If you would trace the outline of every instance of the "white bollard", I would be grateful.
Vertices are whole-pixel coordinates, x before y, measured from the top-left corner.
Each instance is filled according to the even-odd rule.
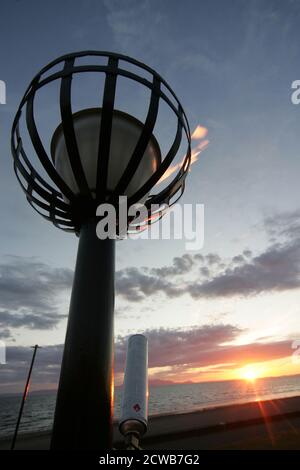
[[[121,406],[121,416],[119,424],[120,432],[124,435],[131,433],[137,433],[140,437],[147,431],[148,407],[148,342],[146,337],[141,334],[131,335],[128,342],[124,380],[123,394]]]

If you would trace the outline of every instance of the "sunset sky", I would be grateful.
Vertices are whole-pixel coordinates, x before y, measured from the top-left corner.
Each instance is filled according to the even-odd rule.
[[[17,106],[31,78],[48,62],[65,53],[88,49],[115,51],[134,57],[155,69],[169,82],[183,105],[193,131],[199,126],[192,144],[202,150],[191,169],[181,203],[205,204],[205,246],[199,251],[186,251],[184,240],[125,240],[117,243],[116,304],[115,332],[116,336],[116,384],[121,383],[128,334],[146,333],[149,341],[149,371],[152,382],[171,381],[177,382],[233,379],[245,377],[245,368],[251,366],[259,377],[300,373],[300,356],[293,356],[292,342],[300,339],[300,206],[299,197],[300,153],[300,107],[291,103],[291,83],[300,78],[300,2],[295,0],[278,1],[258,0],[188,0],[184,2],[168,0],[87,0],[40,2],[33,0],[3,1],[1,5],[0,24],[0,77],[7,85],[7,105],[0,105],[0,214],[0,339],[7,344],[7,364],[0,366],[0,393],[22,390],[31,352],[30,346],[36,343],[44,347],[38,352],[32,383],[35,389],[55,388],[57,384],[78,240],[75,235],[63,233],[36,214],[28,204],[14,175],[10,150],[10,129]],[[40,113],[46,118],[44,130],[54,123],[53,101],[47,95]]]

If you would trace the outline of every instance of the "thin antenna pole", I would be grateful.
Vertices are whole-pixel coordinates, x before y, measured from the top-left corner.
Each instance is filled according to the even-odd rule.
[[[31,347],[34,349],[30,367],[24,391],[20,408],[17,422],[13,438],[11,445],[11,450],[14,450],[18,432],[19,427],[23,411],[24,406],[27,396],[29,389],[30,379],[34,363],[37,350],[39,347],[36,343],[36,345]]]

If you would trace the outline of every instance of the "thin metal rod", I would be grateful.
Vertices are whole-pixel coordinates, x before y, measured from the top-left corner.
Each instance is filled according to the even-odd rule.
[[[22,399],[19,411],[18,419],[17,421],[15,430],[11,445],[11,450],[14,450],[16,442],[19,427],[21,420],[22,415],[24,406],[29,389],[30,380],[33,367],[37,350],[40,346],[36,345],[32,348],[34,348],[33,354],[29,370],[26,383],[24,390]]]
[[[52,434],[51,449],[58,450],[87,450],[110,449],[112,444],[113,382],[113,339],[114,287],[115,259],[115,240],[106,239],[101,241],[96,235],[96,221],[90,221],[81,227],[76,266],[74,277],[67,330]]]

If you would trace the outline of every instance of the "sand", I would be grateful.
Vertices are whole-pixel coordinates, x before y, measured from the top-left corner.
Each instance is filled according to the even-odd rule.
[[[142,441],[142,448],[147,449],[188,449],[255,448],[300,448],[300,396],[224,406],[185,413],[153,416],[149,418],[148,431]],[[49,449],[51,433],[46,432],[19,436],[16,449],[37,450]],[[117,448],[122,446],[123,439],[118,430],[117,422],[114,422],[114,444]],[[0,450],[9,449],[10,439],[2,439],[0,443]]]

